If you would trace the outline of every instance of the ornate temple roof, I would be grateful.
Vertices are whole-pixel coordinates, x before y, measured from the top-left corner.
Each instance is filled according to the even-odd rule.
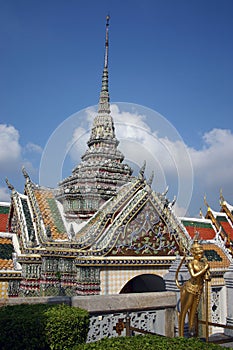
[[[12,202],[9,227],[15,232],[18,224],[21,233],[20,238],[22,252],[28,254],[56,255],[58,250],[60,255],[86,258],[110,256],[114,257],[127,256],[143,257],[174,256],[188,250],[190,239],[184,227],[169,207],[164,205],[168,202],[165,195],[153,192],[150,186],[142,176],[120,187],[116,195],[103,204],[99,210],[87,221],[80,225],[75,218],[67,218],[59,201],[54,197],[53,190],[34,185],[26,173],[25,194],[20,194],[14,189],[12,193]]]
[[[205,204],[207,208],[206,218],[211,220],[216,229],[219,233],[226,248],[233,254],[233,226],[232,219],[231,206],[227,203],[223,197],[222,193],[220,193],[220,207],[221,207],[220,211],[214,211],[209,205],[206,200],[206,196],[204,199]]]

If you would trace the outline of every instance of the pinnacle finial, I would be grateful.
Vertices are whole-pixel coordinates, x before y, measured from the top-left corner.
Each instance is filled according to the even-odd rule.
[[[30,179],[28,174],[24,166],[22,166],[22,172],[25,178],[26,179]]]
[[[207,201],[206,195],[205,193],[204,199],[204,203],[209,211],[210,207]]]
[[[139,171],[139,179],[142,181],[146,180],[145,179],[144,173],[145,173],[146,164],[146,160],[144,160],[143,164],[140,170]]]
[[[148,185],[151,186],[153,182],[154,176],[154,171],[152,171],[151,175],[148,181]]]
[[[199,214],[200,218],[204,218],[201,206],[200,209]]]
[[[7,185],[9,189],[9,190],[13,191],[14,190],[14,186],[9,182],[8,178],[5,179]]]
[[[223,194],[223,192],[221,188],[220,191],[220,205],[222,205],[225,201]]]
[[[106,17],[106,29],[105,44],[105,53],[104,68],[108,68],[108,51],[109,45],[108,34],[108,30],[110,17],[108,14]]]
[[[99,108],[98,112],[101,113],[105,113],[109,114],[110,112],[109,100],[108,83],[108,59],[109,39],[108,33],[109,27],[109,21],[110,17],[109,14],[106,18],[106,25],[105,44],[105,50],[104,63],[104,67],[102,77],[102,83],[100,97],[99,104]]]

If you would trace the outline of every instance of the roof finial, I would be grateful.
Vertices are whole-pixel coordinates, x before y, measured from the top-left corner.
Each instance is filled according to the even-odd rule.
[[[206,206],[208,211],[209,209],[210,211],[210,207],[207,201],[206,194],[204,196],[204,203]]]
[[[223,192],[221,188],[220,191],[220,205],[223,205],[225,201],[223,194]]]
[[[108,30],[110,17],[108,14],[106,17],[106,30],[105,45],[105,53],[104,68],[108,68],[108,51],[109,45],[108,34]]]
[[[9,190],[13,191],[14,190],[14,186],[9,182],[8,178],[5,178],[6,183],[9,189]]]
[[[110,17],[109,14],[106,18],[106,27],[105,44],[105,48],[104,67],[102,77],[102,84],[99,102],[99,106],[98,113],[105,113],[110,114],[109,96],[108,87],[108,59],[109,39],[108,33],[109,27],[109,21]]]
[[[24,166],[22,166],[22,172],[25,178],[25,179],[30,180],[30,178]]]
[[[201,206],[200,208],[199,214],[200,218],[204,219],[202,218],[204,218]]]

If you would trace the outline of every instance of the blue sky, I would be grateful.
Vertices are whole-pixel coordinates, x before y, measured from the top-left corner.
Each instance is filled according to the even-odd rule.
[[[233,0],[181,0],[109,1],[50,0],[46,1],[28,0],[0,0],[0,196],[0,200],[8,199],[3,178],[7,176],[17,189],[22,190],[23,180],[19,173],[22,163],[26,166],[34,181],[38,183],[38,174],[42,152],[47,142],[56,128],[71,115],[87,107],[98,103],[103,64],[105,20],[106,14],[110,14],[110,35],[109,84],[111,101],[132,103],[145,106],[158,112],[166,118],[177,130],[191,154],[194,172],[194,186],[192,199],[188,213],[195,216],[203,204],[203,196],[205,192],[212,208],[218,209],[219,190],[223,187],[223,194],[228,201],[233,203],[233,157],[232,153],[233,141]],[[150,127],[155,131],[156,127],[152,119]]]

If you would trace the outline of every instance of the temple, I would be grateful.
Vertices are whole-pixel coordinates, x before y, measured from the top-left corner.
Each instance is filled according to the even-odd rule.
[[[57,188],[51,189],[33,183],[25,168],[22,172],[25,179],[24,193],[19,193],[10,182],[6,180],[11,196],[11,203],[0,202],[0,292],[2,298],[22,296],[32,296],[109,294],[144,291],[162,291],[168,288],[166,277],[180,255],[188,254],[194,235],[198,232],[211,268],[211,289],[215,296],[210,308],[213,318],[221,322],[226,312],[226,306],[221,304],[222,296],[226,294],[224,275],[232,262],[233,222],[233,207],[225,201],[221,192],[220,197],[220,211],[216,212],[207,205],[206,217],[197,218],[177,217],[166,193],[158,193],[151,188],[153,177],[146,179],[144,164],[137,175],[133,176],[131,167],[124,162],[124,155],[119,151],[117,139],[109,102],[108,73],[109,19],[107,16],[105,38],[105,49],[104,64],[98,112],[94,119],[86,151],[81,158],[81,162],[73,169],[72,174],[60,182]]]

